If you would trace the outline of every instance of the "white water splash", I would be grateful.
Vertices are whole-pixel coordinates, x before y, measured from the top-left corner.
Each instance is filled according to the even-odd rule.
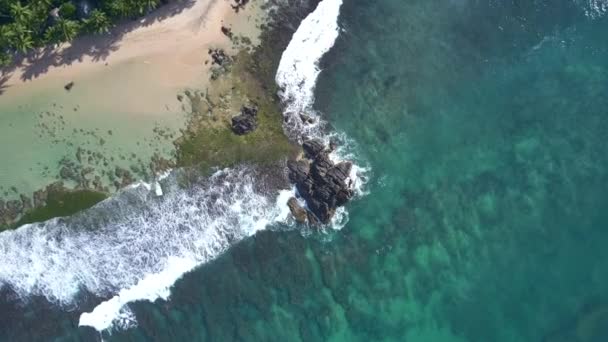
[[[254,181],[261,182],[261,176],[250,168],[242,167],[237,169],[220,171],[205,181],[183,189],[177,185],[177,175],[172,174],[158,184],[138,183],[79,215],[64,219],[55,219],[42,223],[23,226],[16,230],[0,233],[0,287],[9,286],[19,295],[26,297],[33,295],[45,296],[49,301],[65,305],[72,304],[80,291],[84,290],[99,296],[111,297],[90,312],[81,314],[80,324],[90,326],[100,331],[113,328],[127,328],[136,324],[135,316],[127,305],[133,301],[167,299],[172,285],[184,274],[218,256],[233,244],[274,223],[290,220],[287,200],[295,194],[293,190],[279,192],[273,204],[271,195],[254,190]],[[284,54],[276,77],[278,84],[284,89],[283,100],[287,103],[285,131],[291,138],[305,136],[322,138],[327,143],[332,135],[322,133],[323,122],[313,110],[314,90],[319,72],[318,61],[332,47],[339,33],[337,21],[342,0],[324,0],[302,23]],[[355,190],[362,191],[364,169],[355,165],[351,174]],[[348,214],[344,208],[339,208],[332,222],[334,227],[342,228],[348,220]],[[331,154],[334,161],[350,158],[347,146],[343,146]],[[303,124],[299,116],[303,113],[317,119],[315,125]]]
[[[177,185],[177,174],[164,181],[165,194],[157,198],[149,185],[144,183],[127,189],[80,215],[64,219],[54,219],[44,223],[27,225],[13,231],[6,231],[0,234],[0,286],[9,286],[19,295],[25,297],[33,295],[45,296],[49,301],[64,305],[72,304],[79,292],[85,290],[100,296],[115,296],[81,318],[81,324],[104,330],[112,325],[130,326],[134,318],[125,305],[132,301],[165,298],[169,295],[169,289],[178,278],[195,267],[216,257],[233,244],[273,223],[287,219],[287,200],[292,194],[290,190],[276,194],[266,194],[255,190],[253,182],[263,182],[263,177],[250,168],[242,167],[237,169],[220,171],[207,179],[183,189]]]
[[[586,0],[585,9],[585,14],[592,19],[596,19],[604,16],[608,11],[608,0]]]
[[[343,0],[323,0],[315,10],[304,19],[294,34],[288,46],[282,55],[275,79],[282,90],[279,94],[286,106],[283,114],[286,120],[283,128],[291,139],[301,142],[302,136],[324,139],[324,134],[322,130],[324,124],[312,107],[314,103],[314,92],[319,74],[320,74],[319,61],[333,46],[339,34],[338,18]],[[307,123],[302,120],[301,115],[305,115],[313,119],[314,123]]]
[[[118,295],[100,304],[90,313],[83,313],[80,318],[79,325],[92,327],[99,331],[101,331],[111,328],[114,323],[121,329],[126,329],[136,325],[135,315],[125,306],[131,302],[142,300],[154,301],[157,299],[162,299],[166,300],[170,295],[170,287],[180,278],[186,273],[194,269],[197,265],[197,260],[189,258],[183,258],[169,257],[163,270],[159,273],[148,275],[131,288],[121,290]]]
[[[332,140],[339,142],[339,147],[330,154],[332,161],[336,163],[347,160],[356,160],[354,153],[354,144],[345,134],[327,131],[325,122],[313,107],[315,100],[314,94],[318,78],[321,72],[319,65],[321,59],[334,45],[340,33],[338,22],[342,0],[323,0],[314,11],[304,19],[294,34],[288,46],[282,55],[275,79],[281,90],[279,94],[285,106],[283,114],[285,119],[283,127],[287,135],[293,140],[302,143],[303,140],[312,138],[321,140],[328,146]],[[365,194],[364,186],[370,169],[353,163],[349,177],[346,181],[359,197]],[[338,208],[330,225],[335,229],[339,229],[345,226],[348,221],[348,212],[343,208]],[[313,119],[309,123],[307,118]]]

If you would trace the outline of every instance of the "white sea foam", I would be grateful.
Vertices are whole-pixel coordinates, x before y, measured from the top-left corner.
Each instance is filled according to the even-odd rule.
[[[163,270],[159,273],[147,275],[135,285],[127,289],[123,289],[114,297],[100,304],[90,313],[83,313],[80,318],[79,326],[90,326],[99,331],[105,330],[111,327],[115,322],[123,329],[133,326],[136,322],[133,314],[125,305],[131,302],[142,300],[154,301],[157,299],[167,299],[170,294],[170,287],[184,274],[194,269],[197,265],[196,259],[192,258],[183,258],[169,257]]]
[[[114,324],[126,326],[132,325],[134,317],[125,305],[132,301],[165,298],[169,295],[169,288],[179,277],[193,268],[216,257],[234,243],[272,224],[286,219],[288,211],[286,203],[291,191],[270,195],[255,190],[254,182],[263,179],[252,168],[242,167],[237,169],[219,171],[208,179],[199,181],[186,189],[179,188],[176,175],[163,180],[164,196],[156,197],[152,188],[144,183],[127,189],[82,214],[64,219],[54,219],[44,223],[27,225],[13,231],[6,231],[0,234],[0,286],[10,285],[17,294],[24,296],[41,295],[54,302],[66,305],[73,302],[80,290],[85,290],[100,296],[113,297],[82,317],[80,323],[104,330]]]
[[[286,106],[283,114],[286,120],[284,126],[286,133],[294,140],[301,142],[302,136],[324,138],[323,125],[324,123],[313,109],[314,99],[314,92],[318,77],[321,71],[319,67],[319,61],[333,46],[339,34],[338,18],[343,0],[325,0],[320,2],[317,8],[302,21],[282,55],[275,79],[282,90],[279,94]],[[305,115],[314,119],[314,123],[305,123],[299,115]]]
[[[251,168],[241,167],[217,172],[207,180],[197,181],[185,189],[178,185],[179,170],[158,178],[159,184],[137,183],[82,214],[63,219],[55,219],[42,223],[23,226],[16,230],[0,233],[0,287],[9,286],[20,296],[41,295],[53,302],[65,305],[72,304],[79,292],[83,290],[109,298],[89,312],[81,315],[80,324],[90,326],[100,331],[113,327],[127,328],[136,324],[135,316],[128,306],[132,301],[164,299],[169,298],[171,286],[182,276],[196,267],[216,257],[234,243],[274,223],[291,220],[287,200],[295,194],[294,188],[272,195],[255,190],[254,181],[260,181],[259,175]],[[320,138],[328,142],[331,137],[343,137],[323,133],[324,123],[313,109],[315,85],[319,74],[318,61],[333,45],[339,33],[337,21],[342,0],[324,0],[302,23],[282,57],[276,80],[284,90],[281,95],[287,105],[285,130],[290,137],[298,139],[304,136]],[[351,174],[352,186],[361,193],[363,169],[355,165]],[[332,222],[339,229],[346,224],[349,215],[344,208],[339,208]],[[348,143],[331,154],[334,160],[351,159]],[[311,125],[301,123],[300,113],[316,118],[316,123]]]
[[[302,143],[303,140],[312,138],[322,140],[327,145],[332,141],[338,142],[339,147],[330,154],[330,158],[336,163],[347,160],[356,160],[354,143],[344,134],[337,132],[328,132],[326,123],[313,107],[315,100],[314,95],[318,77],[321,72],[319,64],[323,56],[333,47],[340,32],[338,21],[342,0],[323,0],[314,11],[305,18],[296,31],[281,58],[275,79],[281,90],[279,94],[285,106],[284,111],[284,130],[291,139]],[[347,182],[357,195],[365,195],[364,186],[368,177],[369,168],[354,163]],[[332,228],[341,229],[348,221],[348,212],[343,208],[338,208],[331,223]],[[310,122],[302,118],[310,118],[314,121]]]
[[[585,12],[587,16],[594,19],[599,18],[603,16],[607,13],[608,13],[608,0],[584,0],[586,1],[585,8]]]

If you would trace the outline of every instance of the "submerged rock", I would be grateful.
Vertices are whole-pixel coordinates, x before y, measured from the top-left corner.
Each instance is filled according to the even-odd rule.
[[[256,129],[257,125],[257,108],[251,107],[243,106],[240,114],[232,118],[232,129],[235,133],[239,135],[243,135],[251,132]]]
[[[353,197],[353,192],[350,187],[346,182],[352,167],[351,162],[341,162],[335,165],[329,157],[328,152],[323,143],[318,140],[311,140],[304,142],[303,147],[308,160],[289,161],[288,165],[289,179],[295,184],[299,194],[306,202],[310,211],[308,216],[308,220],[311,224],[315,224],[319,221],[324,224],[328,223],[333,216],[337,208],[347,203]],[[297,218],[292,209],[292,214]]]

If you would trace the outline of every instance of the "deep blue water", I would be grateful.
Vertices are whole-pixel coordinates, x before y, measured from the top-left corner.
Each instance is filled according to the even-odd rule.
[[[589,11],[589,2],[570,0],[501,1],[487,0],[345,0],[339,22],[343,30],[333,50],[324,58],[316,105],[336,130],[343,132],[356,142],[358,157],[372,169],[368,195],[349,204],[350,221],[340,232],[303,237],[299,232],[263,232],[234,246],[221,257],[185,277],[174,286],[172,300],[133,304],[140,326],[104,337],[108,340],[309,341],[408,341],[417,342],[486,341],[592,342],[608,341],[608,79],[608,17]],[[77,317],[51,308],[32,309],[23,322],[44,316],[35,335],[62,340],[96,339],[96,332],[76,327]],[[26,322],[16,330],[32,327]]]

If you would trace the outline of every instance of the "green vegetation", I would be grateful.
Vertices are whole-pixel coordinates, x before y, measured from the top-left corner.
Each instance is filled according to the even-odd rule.
[[[258,105],[258,126],[256,130],[246,135],[235,135],[228,124],[217,127],[199,127],[187,133],[176,142],[177,154],[176,164],[181,167],[200,166],[203,170],[212,167],[226,167],[242,163],[270,164],[291,155],[297,154],[299,150],[298,146],[292,144],[284,133],[282,125],[282,117],[278,100],[275,95],[277,90],[273,80],[267,83],[264,76],[254,62],[255,56],[243,51],[236,56],[236,61],[229,73],[236,75],[232,87],[236,92],[248,95],[246,96]]]
[[[119,20],[127,18],[135,18],[146,14],[168,0],[26,0],[0,0],[0,66],[5,66],[10,63],[14,54],[18,52],[25,53],[34,48],[71,41],[81,33],[93,33],[100,34],[107,33],[112,26]]]
[[[61,190],[49,191],[45,206],[33,209],[25,214],[14,226],[17,227],[24,224],[44,221],[56,217],[69,216],[81,211],[89,208],[107,198],[108,194],[90,190],[67,190],[63,189]]]

